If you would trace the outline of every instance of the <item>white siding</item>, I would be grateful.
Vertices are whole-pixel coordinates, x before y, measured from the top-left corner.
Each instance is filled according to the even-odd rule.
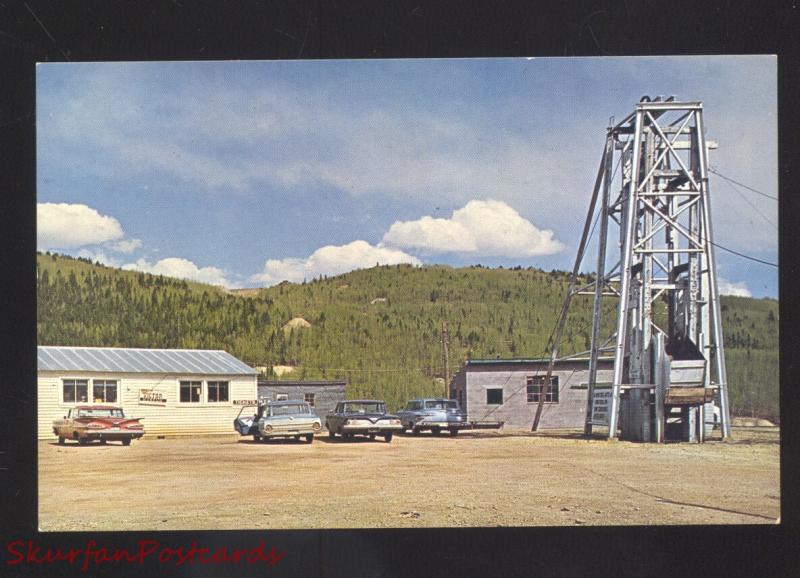
[[[142,417],[146,437],[162,435],[234,434],[233,421],[242,407],[232,404],[234,400],[257,400],[256,375],[170,375],[159,374],[64,372],[42,372],[38,375],[38,439],[55,439],[51,425],[53,420],[63,417],[73,404],[61,402],[62,379],[78,378],[118,380],[118,399],[116,405],[123,407],[126,415],[133,417]],[[187,404],[178,403],[180,380],[204,381],[201,403]],[[207,403],[206,401],[206,381],[229,381],[229,402]],[[163,406],[139,404],[139,393],[140,389],[150,389],[163,395],[167,402]]]

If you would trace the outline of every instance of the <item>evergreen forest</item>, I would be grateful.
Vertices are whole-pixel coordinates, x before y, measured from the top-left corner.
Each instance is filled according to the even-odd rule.
[[[172,278],[112,268],[87,260],[50,253],[37,254],[37,339],[40,345],[223,349],[274,378],[273,367],[293,368],[283,379],[346,379],[348,398],[378,397],[386,400],[390,410],[397,410],[409,397],[443,395],[446,368],[451,378],[466,359],[501,358],[547,358],[547,345],[560,310],[569,279],[568,272],[520,268],[378,266],[299,284],[285,282],[269,288],[236,291]],[[722,309],[731,404],[734,415],[759,416],[778,421],[779,376],[778,365],[778,304],[777,300],[722,296]],[[575,297],[559,351],[563,354],[588,350],[591,331],[591,295]],[[607,332],[614,321],[613,309],[602,312]],[[445,364],[444,330],[446,326],[448,356]]]

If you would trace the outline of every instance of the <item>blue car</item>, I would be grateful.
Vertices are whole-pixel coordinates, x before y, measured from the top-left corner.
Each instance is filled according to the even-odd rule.
[[[460,429],[468,427],[467,416],[460,408],[458,402],[453,399],[437,398],[433,399],[418,399],[410,400],[405,409],[397,412],[404,430],[409,430],[416,435],[425,430],[430,430],[433,435],[439,435],[442,430],[448,430],[452,436],[457,435]]]

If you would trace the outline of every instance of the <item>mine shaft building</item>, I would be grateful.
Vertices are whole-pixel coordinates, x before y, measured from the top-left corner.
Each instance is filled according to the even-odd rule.
[[[38,350],[38,416],[37,435],[39,439],[55,439],[52,429],[52,420],[61,419],[72,406],[97,403],[122,407],[127,416],[142,418],[146,437],[165,435],[179,436],[235,433],[232,425],[242,406],[257,404],[257,371],[223,350],[199,350],[40,346]]]
[[[530,430],[541,394],[546,397],[540,423],[540,428],[559,429],[583,429],[586,418],[589,370],[588,359],[576,358],[558,361],[553,368],[550,387],[544,387],[549,359],[475,359],[466,361],[451,381],[450,388],[451,397],[457,400],[468,415],[468,420],[476,422],[501,421],[506,428]],[[604,381],[610,385],[613,375],[613,359],[600,359],[598,366],[597,380],[601,388]]]

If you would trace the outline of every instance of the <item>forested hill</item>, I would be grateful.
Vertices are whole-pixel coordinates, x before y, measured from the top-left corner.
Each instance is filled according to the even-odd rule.
[[[444,374],[442,327],[446,322],[449,336],[449,364],[451,376],[466,358],[543,357],[566,290],[569,274],[531,269],[507,269],[393,266],[381,266],[302,284],[285,283],[265,289],[236,292],[192,282],[105,267],[87,260],[40,253],[37,258],[39,344],[62,345],[224,349],[253,366],[295,366],[284,378],[348,380],[350,397],[375,396],[384,398],[393,410],[411,396],[441,394]],[[778,304],[776,300],[724,297],[722,305],[732,403],[737,412],[777,418],[778,388]],[[576,298],[562,344],[562,353],[588,349],[591,324],[591,296]],[[603,319],[612,324],[614,315],[610,310]]]

